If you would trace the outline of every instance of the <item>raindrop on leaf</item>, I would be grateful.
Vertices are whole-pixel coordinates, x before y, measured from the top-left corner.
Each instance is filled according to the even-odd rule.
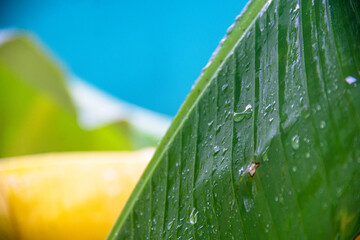
[[[292,140],[291,144],[293,149],[295,150],[299,149],[300,145],[300,137],[297,135],[295,135],[292,139]]]
[[[196,210],[194,207],[190,215],[190,224],[196,224],[197,222],[197,216],[199,212],[197,211]]]
[[[245,107],[244,111],[243,111],[239,113],[234,113],[234,120],[235,122],[239,122],[243,120],[244,118],[248,119],[252,116],[253,110],[251,105],[249,104]]]

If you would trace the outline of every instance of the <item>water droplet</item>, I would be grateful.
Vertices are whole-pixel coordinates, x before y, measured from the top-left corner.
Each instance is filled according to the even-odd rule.
[[[300,137],[297,135],[295,135],[292,139],[292,140],[291,144],[293,149],[295,150],[299,149],[300,143],[299,145]]]
[[[220,150],[220,149],[216,144],[214,147],[214,154],[217,154]]]
[[[275,197],[275,202],[278,202],[279,198],[278,200],[278,196]]]
[[[242,176],[244,172],[244,167],[241,167],[239,171],[239,175]]]
[[[214,120],[213,120],[207,124],[209,125],[207,126],[211,126],[213,124]]]
[[[228,86],[228,84],[224,84],[222,87],[223,92]]]
[[[311,156],[309,152],[308,151],[305,155],[305,156],[307,159],[311,157],[309,156]]]
[[[357,80],[355,77],[351,76],[347,76],[345,79],[348,84],[350,85],[358,81]]]
[[[251,105],[249,104],[245,107],[244,111],[243,111],[239,113],[234,113],[234,120],[235,122],[239,122],[243,120],[245,118],[249,119],[252,115],[253,110]]]
[[[264,117],[274,110],[274,109],[276,102],[277,101],[273,101],[273,102],[269,104],[269,105],[265,107],[264,112]]]
[[[321,121],[320,124],[320,128],[322,129],[326,127],[326,122],[325,121]]]
[[[319,104],[316,106],[316,110],[319,111],[321,110],[321,106]]]
[[[297,167],[295,165],[292,169],[293,172],[296,172],[297,171]]]
[[[197,211],[196,210],[194,207],[190,215],[190,224],[196,224],[197,222],[197,216],[199,212]]]

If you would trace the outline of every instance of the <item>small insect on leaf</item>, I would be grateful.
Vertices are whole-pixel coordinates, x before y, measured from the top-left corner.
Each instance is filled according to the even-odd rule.
[[[260,164],[260,162],[253,162],[249,165],[248,170],[248,172],[251,178],[252,177],[255,175],[257,167],[258,168]]]

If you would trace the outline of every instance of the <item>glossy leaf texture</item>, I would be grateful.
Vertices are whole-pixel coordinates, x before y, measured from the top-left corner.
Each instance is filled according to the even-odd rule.
[[[126,118],[109,124],[91,128],[85,128],[78,122],[79,111],[75,106],[75,101],[69,93],[68,74],[44,49],[31,35],[20,32],[14,32],[0,44],[0,157],[4,157],[49,152],[100,150],[131,150],[146,146],[154,146],[157,142],[157,137],[136,129]]]
[[[360,2],[355,0],[291,1],[280,0],[266,1],[251,1],[231,28],[213,60],[204,71],[179,112],[107,239],[352,239],[360,229],[360,86]]]

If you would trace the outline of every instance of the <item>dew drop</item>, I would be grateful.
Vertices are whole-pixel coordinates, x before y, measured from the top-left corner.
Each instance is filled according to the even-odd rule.
[[[196,210],[194,207],[190,215],[190,224],[196,224],[197,222],[197,216],[199,212],[197,211]]]
[[[297,171],[297,167],[295,165],[292,169],[293,172],[296,172]]]
[[[265,107],[264,112],[264,117],[269,114],[273,111],[274,111],[275,107],[276,101],[273,101],[273,102],[269,104],[269,105]]]
[[[310,154],[308,151],[305,155],[306,158],[309,159],[311,155]]]
[[[316,106],[316,110],[319,111],[321,110],[321,106],[319,104]]]
[[[351,76],[347,76],[345,79],[348,84],[350,85],[355,83],[356,81],[357,83],[357,79],[355,77]]]
[[[239,175],[242,176],[244,172],[244,167],[241,167],[239,170]]]
[[[220,150],[220,149],[216,144],[214,147],[214,154],[217,154]]]
[[[295,150],[299,149],[300,143],[299,145],[300,137],[297,135],[295,135],[292,139],[292,140],[291,144],[293,149]]]
[[[253,111],[252,107],[249,103],[245,108],[244,111],[243,111],[239,113],[234,113],[234,120],[235,122],[239,122],[243,120],[245,118],[249,119],[252,115]]]
[[[216,126],[216,133],[218,133],[221,129],[223,124],[220,124]]]
[[[222,87],[223,92],[228,86],[228,84],[224,84]]]
[[[320,124],[320,128],[322,129],[326,127],[326,122],[325,121],[321,121]]]
[[[168,229],[169,231],[174,223],[174,220],[170,221],[172,222],[169,222],[168,227]]]

